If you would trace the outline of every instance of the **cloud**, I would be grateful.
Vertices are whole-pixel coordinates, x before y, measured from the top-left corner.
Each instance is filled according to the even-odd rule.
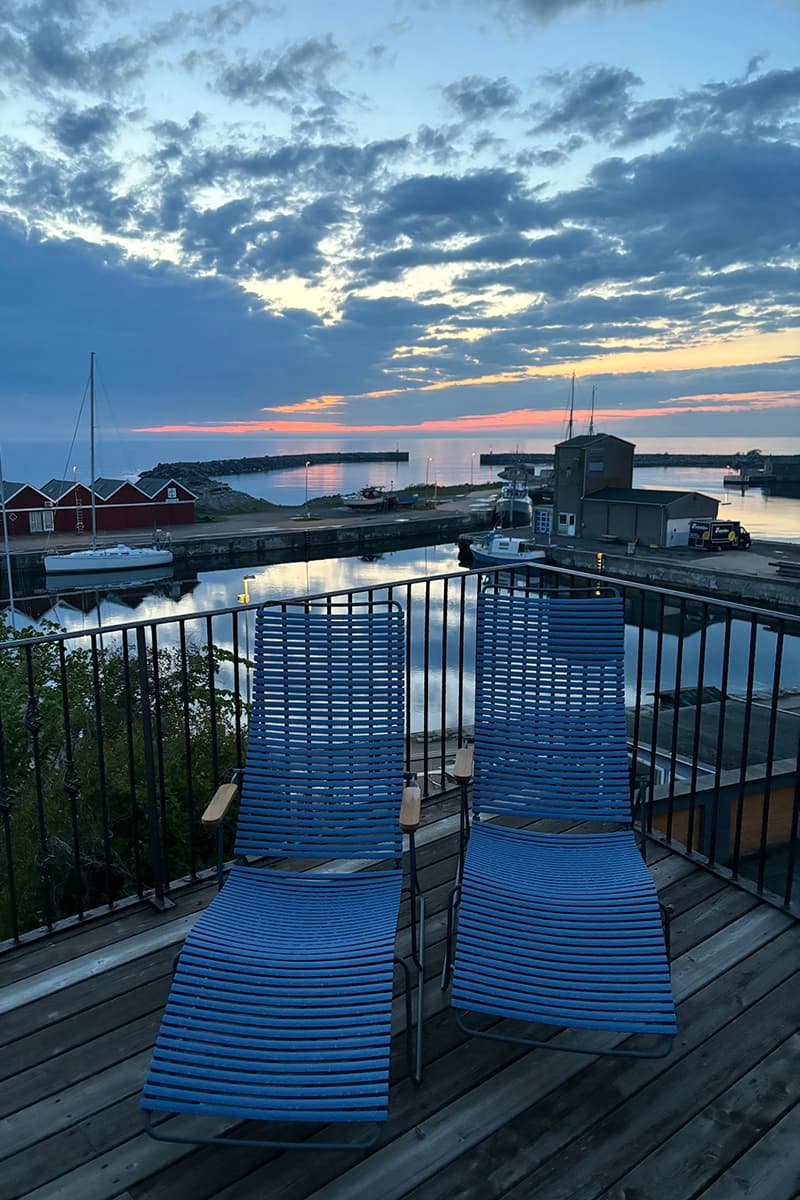
[[[107,142],[116,131],[120,120],[120,112],[115,106],[105,103],[80,110],[70,107],[61,112],[50,124],[54,136],[61,147],[74,153]]]
[[[279,107],[286,107],[293,103],[313,101],[332,110],[345,102],[345,96],[331,85],[329,77],[334,68],[344,63],[346,56],[331,34],[326,34],[291,43],[278,53],[268,51],[251,58],[243,57],[237,62],[223,66],[216,75],[215,85],[224,96],[250,104],[257,104],[266,101]]]
[[[506,77],[491,79],[483,76],[471,75],[449,84],[442,89],[443,94],[448,103],[466,120],[479,121],[512,109],[519,103],[520,91]]]
[[[524,18],[543,23],[547,23],[575,10],[587,7],[597,10],[610,10],[621,7],[634,7],[659,2],[659,0],[488,0],[488,7],[501,16],[507,18]],[[480,0],[485,4],[487,0]]]
[[[630,70],[600,65],[596,65],[572,72],[557,72],[545,77],[543,83],[547,90],[557,92],[557,98],[551,102],[534,105],[530,113],[536,120],[533,130],[534,134],[575,132],[584,133],[596,138],[606,136],[620,127],[620,119],[629,106],[632,88],[640,86],[643,81]]]

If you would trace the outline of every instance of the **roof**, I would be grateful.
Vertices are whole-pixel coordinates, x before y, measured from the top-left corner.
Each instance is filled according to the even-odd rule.
[[[73,480],[63,480],[51,479],[40,488],[39,490],[51,499],[56,501],[63,497],[66,493],[76,486],[77,481]]]
[[[196,499],[195,494],[184,484],[172,477],[168,478],[148,477],[139,478],[135,483],[135,486],[152,498],[160,491],[168,485],[175,485],[179,486],[192,497]]]
[[[5,479],[0,486],[0,494],[5,502],[11,499],[15,494],[26,486],[30,486],[23,483],[13,482]]]
[[[698,496],[714,503],[718,503],[714,498],[689,490],[680,491],[637,488],[625,488],[609,487],[600,489],[585,496],[584,502],[599,500],[660,506],[666,505],[688,496]]]
[[[101,478],[97,478],[94,484],[94,490],[97,496],[103,499],[108,499],[126,483],[127,480]]]
[[[588,435],[577,435],[573,437],[556,444],[558,446],[591,446],[607,440],[612,440],[630,446],[634,449],[634,444],[629,442],[614,435],[603,433]]]

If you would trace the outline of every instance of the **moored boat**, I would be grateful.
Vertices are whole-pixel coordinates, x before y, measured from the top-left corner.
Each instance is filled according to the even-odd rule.
[[[496,530],[484,537],[473,541],[469,546],[473,562],[479,565],[511,564],[528,566],[544,560],[547,552],[537,547],[534,541],[511,537],[500,531]]]
[[[527,473],[523,470],[514,472],[514,476],[503,485],[495,507],[495,520],[497,525],[503,528],[522,526],[531,526],[533,518],[533,507],[528,488]]]
[[[162,540],[149,547],[132,547],[122,544],[109,547],[97,547],[97,536],[95,460],[94,351],[90,356],[90,416],[91,490],[91,527],[92,547],[69,552],[43,555],[43,567],[47,574],[67,574],[116,572],[167,566],[173,562],[173,553],[165,547],[170,535],[162,535]]]
[[[391,502],[397,503],[396,497],[387,494],[381,485],[368,485],[356,492],[342,495],[342,503],[348,508],[358,510],[371,510],[375,511],[389,506]]]

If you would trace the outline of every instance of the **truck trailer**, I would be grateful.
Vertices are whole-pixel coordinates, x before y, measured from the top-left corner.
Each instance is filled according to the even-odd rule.
[[[736,520],[696,519],[689,524],[688,546],[708,551],[716,551],[728,549],[749,549],[751,544],[750,533]]]

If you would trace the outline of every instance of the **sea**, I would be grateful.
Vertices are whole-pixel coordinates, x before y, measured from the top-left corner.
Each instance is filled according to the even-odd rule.
[[[496,470],[480,462],[481,453],[552,452],[553,441],[541,438],[417,437],[400,441],[376,435],[305,439],[266,436],[208,436],[161,435],[130,435],[98,438],[96,466],[98,476],[132,478],[160,462],[193,461],[284,453],[403,450],[409,453],[409,462],[330,464],[273,472],[223,477],[233,487],[281,505],[302,505],[306,499],[357,490],[369,483],[401,488],[427,484],[445,486],[496,482]],[[392,549],[368,560],[360,556],[260,564],[206,571],[146,587],[118,582],[111,588],[80,594],[57,591],[43,595],[40,584],[36,604],[22,605],[14,620],[38,630],[49,620],[69,630],[141,620],[176,617],[235,605],[246,574],[252,601],[371,586],[460,570],[454,543],[411,549]],[[720,500],[720,516],[741,521],[755,538],[800,543],[800,500],[769,496],[753,489],[744,493],[723,487],[724,469],[690,468],[647,468],[634,471],[635,487],[697,490]],[[88,457],[77,444],[68,454],[63,443],[44,439],[16,441],[5,438],[2,449],[4,478],[41,484],[53,477],[90,479]],[[635,438],[638,452],[734,454],[751,448],[741,437],[719,438]],[[800,453],[800,437],[761,439],[762,453]]]

